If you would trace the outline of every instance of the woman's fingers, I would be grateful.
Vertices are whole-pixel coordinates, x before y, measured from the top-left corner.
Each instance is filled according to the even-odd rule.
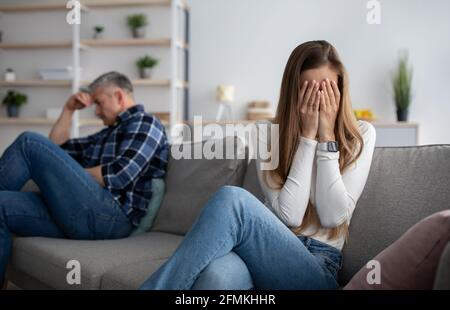
[[[315,83],[313,90],[312,95],[308,104],[308,106],[312,106],[315,102],[318,95],[318,92],[320,84],[319,83]]]
[[[308,83],[307,91],[306,91],[303,102],[305,107],[305,109],[308,105],[310,100],[313,93],[313,91],[315,87],[315,81],[313,81]]]
[[[323,87],[322,87],[324,94],[324,104],[328,106],[331,105],[331,99],[327,84],[327,83],[325,80],[323,83]]]
[[[301,106],[303,103],[304,98],[308,84],[308,81],[305,81],[302,85],[300,89],[299,98],[299,102]]]
[[[341,95],[337,84],[334,80],[333,82],[332,80],[331,85],[334,92],[335,100],[337,106],[339,107],[340,103],[340,99]]]
[[[322,111],[326,111],[326,105],[325,92],[322,90],[319,95],[320,98],[318,106],[318,110]]]
[[[329,104],[331,105],[335,105],[335,96],[333,88],[332,89],[331,83],[329,79],[326,79],[325,83],[327,92],[328,94],[329,100]]]
[[[317,93],[314,103],[312,107],[314,111],[320,110],[319,109],[319,108],[322,103],[321,104],[322,98],[322,91],[317,91]]]

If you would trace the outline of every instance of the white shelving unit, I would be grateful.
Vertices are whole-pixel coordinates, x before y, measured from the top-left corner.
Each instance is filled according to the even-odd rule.
[[[160,117],[168,128],[185,120],[188,112],[188,99],[189,83],[188,79],[189,41],[189,8],[185,0],[82,0],[82,16],[81,25],[71,25],[71,37],[60,41],[48,39],[35,41],[16,39],[5,40],[0,43],[0,60],[3,53],[10,55],[17,53],[29,53],[29,62],[33,63],[33,53],[38,51],[55,50],[67,51],[71,57],[70,65],[75,68],[83,67],[83,74],[90,69],[83,66],[84,55],[95,50],[100,50],[104,53],[110,53],[112,49],[120,49],[125,51],[123,58],[127,57],[127,52],[134,48],[155,48],[163,50],[168,54],[169,61],[164,65],[169,72],[167,77],[150,79],[131,79],[135,88],[164,89],[169,93],[168,101],[163,103],[167,108],[154,110],[147,105],[146,110]],[[150,10],[154,9],[168,11],[170,20],[170,35],[159,37],[152,35],[148,38],[139,39],[123,38],[87,39],[81,37],[84,25],[83,21],[96,12],[120,14],[121,10],[128,10],[132,8],[138,10]],[[81,86],[89,84],[90,80],[83,79],[80,71],[76,69],[72,80],[42,80],[35,78],[19,79],[13,82],[6,82],[0,76],[0,92],[10,89],[22,89],[25,93],[42,88],[51,93],[55,89],[71,89],[72,93],[77,92]],[[19,18],[30,18],[34,13],[41,14],[51,12],[55,12],[59,18],[64,18],[69,9],[66,8],[66,1],[61,0],[55,3],[33,1],[28,4],[1,4],[7,1],[0,1],[0,18],[4,15],[20,14]],[[0,132],[7,132],[2,128],[14,126],[26,130],[30,128],[46,126],[49,130],[55,121],[43,118],[43,110],[37,115],[14,119],[0,118]],[[73,120],[72,136],[78,136],[81,127],[91,126],[93,130],[102,126],[100,121],[93,118],[86,118],[77,114]],[[29,96],[29,104],[34,104],[33,96]],[[157,23],[152,23],[151,27],[158,28]],[[113,65],[106,71],[115,70]],[[96,72],[97,76],[104,72]],[[5,39],[5,30],[3,35]]]

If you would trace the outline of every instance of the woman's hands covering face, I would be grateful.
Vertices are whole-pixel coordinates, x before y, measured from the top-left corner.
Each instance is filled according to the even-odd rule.
[[[306,81],[302,84],[299,95],[299,113],[301,121],[301,136],[311,139],[316,139],[318,133],[319,135],[319,139],[324,141],[335,140],[334,133],[335,124],[339,107],[341,95],[336,82],[327,79],[321,83],[314,81]]]

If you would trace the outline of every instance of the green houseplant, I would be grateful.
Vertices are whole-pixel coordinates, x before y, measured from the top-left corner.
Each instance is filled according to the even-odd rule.
[[[132,32],[133,38],[141,38],[145,37],[145,28],[148,24],[148,19],[146,15],[142,14],[135,14],[127,17],[127,22]]]
[[[96,39],[102,38],[101,37],[101,36],[104,30],[104,26],[98,25],[97,24],[94,28],[94,34],[93,38]]]
[[[396,106],[397,112],[397,117],[398,121],[407,121],[409,108],[412,100],[412,86],[413,70],[409,67],[408,60],[408,54],[405,50],[400,56],[398,62],[397,67],[392,79],[392,83],[394,95],[394,101]]]
[[[141,79],[147,79],[151,78],[152,74],[152,69],[158,64],[158,60],[148,55],[147,55],[140,58],[136,61],[136,64],[139,70],[139,74]]]
[[[8,117],[18,117],[19,115],[19,110],[22,105],[26,104],[28,99],[27,95],[19,93],[20,92],[10,91],[12,90],[8,91],[2,102],[3,105],[7,106],[7,111]]]

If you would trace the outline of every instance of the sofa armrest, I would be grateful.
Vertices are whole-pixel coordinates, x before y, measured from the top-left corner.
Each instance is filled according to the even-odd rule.
[[[438,267],[436,274],[434,285],[434,289],[439,290],[450,290],[450,241],[445,248],[440,259]]]

